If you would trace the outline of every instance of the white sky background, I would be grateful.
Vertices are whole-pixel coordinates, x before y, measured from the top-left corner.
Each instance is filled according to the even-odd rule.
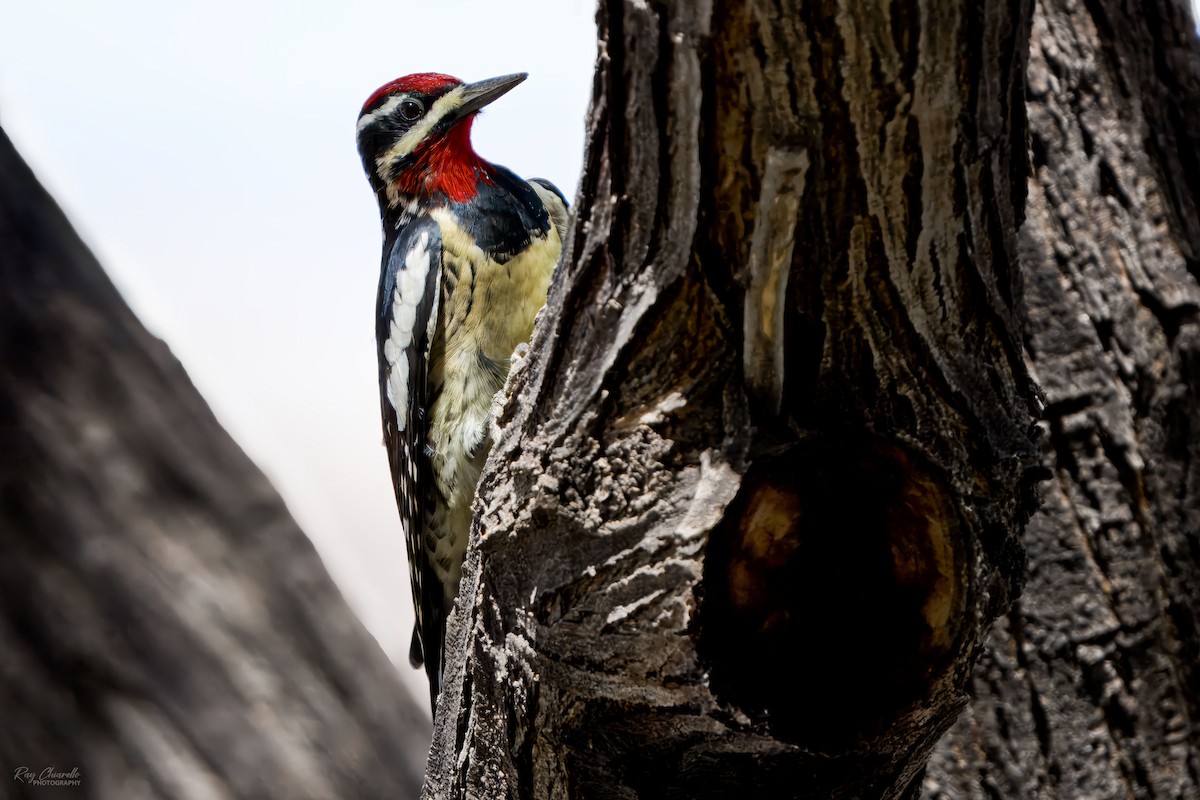
[[[142,321],[169,344],[221,421],[279,489],[350,603],[401,670],[419,701],[428,703],[424,675],[406,664],[412,616],[406,564],[381,437],[374,346],[374,306],[381,242],[378,213],[355,150],[354,125],[360,105],[378,85],[404,74],[431,70],[471,81],[524,70],[530,79],[485,111],[473,128],[478,153],[527,177],[548,177],[572,199],[578,182],[596,44],[593,3],[586,0],[456,0],[318,3],[247,0],[0,2],[0,11],[0,124],[82,234]]]

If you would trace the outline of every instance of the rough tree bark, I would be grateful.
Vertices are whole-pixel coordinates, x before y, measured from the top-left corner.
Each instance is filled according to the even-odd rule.
[[[0,560],[0,771],[0,795],[7,797],[180,798],[394,798],[417,796],[429,726],[380,649],[350,612],[313,550],[270,485],[221,428],[167,348],[138,323],[68,222],[0,132]],[[13,779],[18,768],[77,773],[80,784],[57,789]]]
[[[972,706],[937,750],[926,784],[928,798],[963,800],[1006,798],[1166,799],[1200,798],[1200,394],[1200,55],[1191,18],[1180,1],[1039,0],[1033,29],[1028,100],[1033,168],[1020,258],[1026,278],[1024,313],[1028,357],[1047,398],[1045,458],[1054,470],[1042,510],[1028,524],[1029,579],[1024,595],[997,626],[974,677]]]
[[[480,495],[474,541],[449,636],[451,654],[424,791],[428,797],[916,797],[928,753],[962,708],[972,665],[987,629],[1020,589],[1022,525],[1033,508],[1035,391],[1023,362],[1015,247],[1027,175],[1023,86],[1031,3],[601,0],[601,40],[584,177],[572,237],[527,364],[518,368]]]

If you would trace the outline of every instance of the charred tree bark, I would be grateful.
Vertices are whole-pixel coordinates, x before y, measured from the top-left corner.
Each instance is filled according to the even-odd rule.
[[[0,534],[0,770],[0,794],[7,797],[178,798],[393,798],[417,795],[429,727],[383,654],[346,606],[315,553],[267,481],[223,431],[167,348],[137,322],[69,223],[0,133]],[[13,777],[22,766],[39,775],[47,768],[76,774],[80,785],[56,790]]]
[[[1200,57],[1192,21],[1183,4],[1169,0],[1147,2],[1038,0],[1029,70],[1029,116],[1033,165],[1021,260],[1026,279],[1024,313],[1028,357],[1047,398],[1045,458],[1054,470],[1042,510],[1028,524],[1029,580],[1024,597],[998,624],[973,680],[974,701],[932,760],[925,795],[956,800],[1003,798],[1200,798],[1200,394]]]
[[[1031,510],[1037,451],[1031,441],[1035,393],[1022,356],[1016,240],[1026,185],[1024,80],[1030,5],[1021,3],[605,0],[585,174],[569,248],[526,364],[516,370],[480,498],[461,602],[450,624],[448,670],[426,782],[428,797],[916,797],[927,756],[962,708],[973,661],[989,625],[1019,591],[1022,526]]]

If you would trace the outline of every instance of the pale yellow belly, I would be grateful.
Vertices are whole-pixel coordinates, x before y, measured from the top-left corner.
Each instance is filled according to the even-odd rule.
[[[493,261],[450,222],[438,219],[443,235],[442,302],[430,372],[431,386],[442,386],[433,404],[428,436],[435,481],[446,505],[436,509],[424,542],[435,568],[446,584],[448,598],[456,594],[470,525],[473,497],[490,444],[488,419],[494,395],[501,389],[508,373],[510,358],[518,344],[529,341],[535,316],[545,303],[547,288],[561,247],[556,229],[551,228],[547,237],[503,264]]]

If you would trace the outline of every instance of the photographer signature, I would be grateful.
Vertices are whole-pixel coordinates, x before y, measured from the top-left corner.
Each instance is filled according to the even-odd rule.
[[[82,781],[78,767],[74,767],[70,772],[61,772],[52,767],[48,767],[38,772],[23,766],[15,768],[13,777],[15,781],[37,786],[80,786]]]

